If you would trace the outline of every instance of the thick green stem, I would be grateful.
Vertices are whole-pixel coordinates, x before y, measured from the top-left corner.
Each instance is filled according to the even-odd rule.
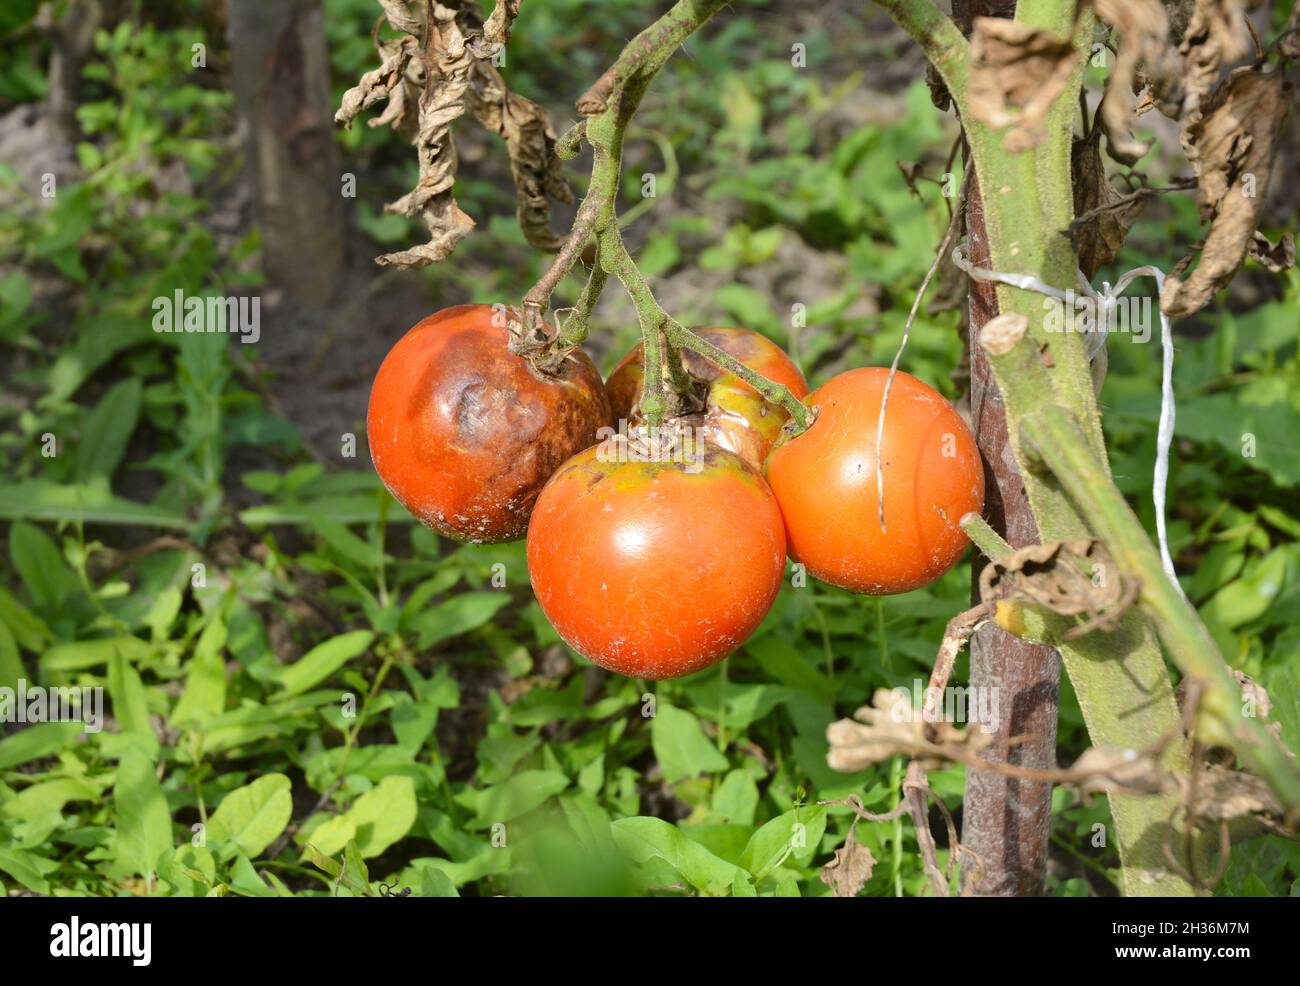
[[[522,300],[528,330],[535,330],[557,285],[572,269],[593,236],[597,237],[616,221],[616,201],[621,179],[622,154],[626,131],[648,85],[669,57],[690,36],[730,0],[678,0],[669,11],[625,46],[616,62],[578,102],[578,112],[586,118],[562,137],[556,150],[566,159],[574,156],[583,137],[593,146],[594,159],[591,180],[569,236],[550,268]],[[574,317],[583,329],[604,284],[604,278],[589,280]],[[561,332],[566,339],[574,333]]]
[[[769,402],[784,407],[790,414],[797,431],[805,430],[811,423],[810,410],[784,385],[773,382],[690,330],[670,319],[664,328],[671,346],[695,352],[738,377],[761,394]]]
[[[1014,549],[977,513],[968,513],[960,519],[959,525],[978,549],[990,560],[995,560],[1011,554]]]
[[[1242,760],[1278,794],[1293,824],[1300,816],[1300,768],[1258,719],[1244,716],[1240,689],[1192,606],[1163,570],[1161,559],[1129,505],[1087,448],[1078,422],[1062,407],[1048,404],[1019,422],[1026,443],[1088,517],[1093,529],[1105,542],[1124,573],[1141,580],[1140,599],[1177,667],[1202,686],[1197,709],[1197,738],[1210,746],[1230,746]]]
[[[1073,39],[1078,56],[1074,74],[1043,123],[1041,141],[1030,150],[1012,154],[1003,146],[1005,131],[990,128],[972,117],[967,90],[969,45],[928,0],[879,1],[923,46],[946,84],[961,117],[983,204],[991,267],[999,271],[1027,274],[1063,290],[1077,285],[1077,258],[1064,231],[1073,217],[1070,158],[1074,113],[1094,22],[1087,8],[1076,18],[1074,0],[1022,0],[1016,15],[1023,21]],[[1111,484],[1087,356],[1080,334],[1047,332],[1042,295],[1000,285],[997,305],[1003,317],[1018,316],[1024,341],[990,353],[990,364],[1005,404],[1012,451],[1023,476],[1029,504],[1044,542],[1088,537],[1095,526],[1087,508],[1074,504],[1050,476],[1035,474],[1021,440],[1021,421],[1046,404],[1059,403],[1079,422],[1078,449],[1092,459],[1107,486]],[[1162,655],[1146,621],[1131,611],[1111,633],[1096,632],[1057,644],[1095,745],[1142,749],[1158,736],[1177,735],[1181,721]],[[1172,822],[1180,806],[1176,796],[1115,796],[1110,798],[1124,875],[1123,888],[1129,895],[1186,895],[1195,891],[1168,863],[1163,855],[1166,840],[1185,856],[1188,837]],[[1191,767],[1184,744],[1170,743],[1162,760],[1167,769],[1186,773]]]
[[[574,156],[583,137],[593,146],[594,160],[590,184],[570,235],[551,267],[522,300],[531,339],[558,283],[569,273],[594,237],[598,257],[582,294],[555,340],[556,347],[578,345],[586,338],[590,317],[610,273],[622,282],[635,307],[642,332],[646,369],[640,408],[649,423],[657,426],[665,415],[673,413],[690,384],[679,355],[680,348],[694,351],[744,380],[770,402],[786,407],[800,431],[810,424],[809,410],[785,387],[765,378],[679,324],[660,307],[622,240],[616,208],[626,130],[650,81],[677,48],[730,0],[680,0],[662,18],[631,41],[615,63],[579,101],[577,110],[587,118],[561,137],[557,152],[566,159]],[[671,145],[660,141],[667,160],[671,160]]]

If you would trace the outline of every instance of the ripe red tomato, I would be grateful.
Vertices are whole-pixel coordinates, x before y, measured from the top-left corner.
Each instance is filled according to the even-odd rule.
[[[767,403],[756,391],[738,377],[692,351],[682,351],[683,363],[689,375],[701,385],[703,407],[680,416],[680,423],[699,429],[701,438],[738,455],[759,470],[790,416],[784,408]],[[798,368],[780,347],[759,333],[743,328],[702,328],[696,333],[770,380],[786,385],[797,398],[805,397],[809,388]],[[626,419],[633,428],[641,422],[635,408],[642,392],[644,373],[643,344],[638,344],[620,361],[606,381],[615,423]]]
[[[581,350],[569,354],[554,377],[534,371],[527,360],[510,352],[508,322],[518,314],[478,304],[448,308],[418,323],[399,340],[381,364],[371,392],[367,421],[368,440],[375,469],[394,497],[426,525],[448,537],[477,543],[507,542],[524,536],[535,498],[556,468],[574,453],[597,442],[597,430],[610,424],[608,399],[596,368]]]
[[[547,618],[570,646],[600,666],[625,675],[651,679],[677,677],[708,667],[737,649],[762,621],[779,591],[785,560],[785,541],[780,513],[771,491],[758,472],[731,453],[705,445],[696,461],[625,461],[616,438],[578,454],[558,470],[537,501],[528,532],[527,556],[534,592]]]
[[[776,448],[767,462],[766,475],[782,509],[791,556],[819,580],[856,592],[877,595],[905,592],[933,582],[958,560],[969,541],[957,524],[964,513],[982,510],[984,494],[983,466],[973,439],[963,419],[940,394],[907,373],[897,372],[886,411],[883,470],[886,532],[881,531],[878,519],[876,441],[882,393],[889,370],[870,366],[837,375],[810,395],[806,402],[818,409],[811,429]]]

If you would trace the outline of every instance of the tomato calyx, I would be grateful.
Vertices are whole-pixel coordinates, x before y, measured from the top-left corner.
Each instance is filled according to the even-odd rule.
[[[545,319],[538,317],[530,329],[526,315],[522,317],[517,310],[510,309],[506,328],[509,336],[508,348],[510,352],[524,359],[535,374],[547,379],[553,379],[563,376],[563,365],[578,345],[559,345],[560,332],[548,333]]]
[[[803,434],[815,424],[819,411],[819,406],[802,402],[806,410],[806,422],[802,425],[792,417],[782,427],[779,439],[775,445],[774,449]]]

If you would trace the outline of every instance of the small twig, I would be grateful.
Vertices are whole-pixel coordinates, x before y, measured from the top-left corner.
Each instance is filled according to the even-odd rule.
[[[855,812],[858,818],[873,823],[886,823],[894,821],[907,812],[907,799],[900,799],[899,803],[891,811],[881,814],[872,813],[866,810],[858,794],[851,794],[844,799],[836,800],[822,800],[815,803],[820,806],[846,806]]]

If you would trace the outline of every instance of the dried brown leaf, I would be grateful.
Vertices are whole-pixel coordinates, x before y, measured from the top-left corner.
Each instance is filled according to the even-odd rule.
[[[1133,165],[1150,147],[1131,138],[1130,127],[1136,114],[1133,97],[1139,88],[1139,72],[1149,81],[1155,91],[1163,92],[1173,86],[1179,75],[1179,60],[1168,42],[1170,25],[1166,10],[1158,0],[1095,0],[1094,6],[1099,17],[1119,32],[1118,52],[1097,117],[1098,125],[1107,137],[1107,152],[1115,161]]]
[[[997,18],[975,18],[971,41],[971,66],[967,90],[974,118],[994,128],[1010,127],[1002,144],[1011,153],[1026,150],[1038,143],[1042,136],[1042,124],[1052,105],[1067,85],[1078,56],[1072,44],[1048,31],[1032,27],[1021,22]]]
[[[430,8],[435,21],[428,28],[428,44],[424,53],[427,84],[419,100],[419,121],[415,141],[419,163],[419,177],[414,190],[386,207],[386,211],[423,219],[430,235],[429,241],[423,245],[379,257],[376,262],[383,266],[420,267],[445,259],[475,223],[456,203],[452,192],[457,168],[457,157],[450,127],[465,111],[469,77],[475,62],[456,17],[458,11],[433,3]]]
[[[479,121],[506,141],[517,197],[518,220],[528,242],[539,249],[554,252],[563,244],[564,236],[553,231],[550,226],[551,202],[572,203],[573,194],[563,177],[561,162],[556,152],[557,136],[549,124],[545,111],[535,103],[508,90],[498,71],[488,61],[477,61],[471,79],[470,108]]]
[[[1216,88],[1221,69],[1251,53],[1252,45],[1244,3],[1240,0],[1197,0],[1179,50],[1185,61],[1183,71],[1183,106],[1185,123],[1194,122],[1203,103]]]
[[[476,224],[456,203],[453,191],[458,161],[451,125],[470,108],[476,118],[505,139],[519,198],[518,216],[528,241],[543,249],[557,250],[562,240],[549,230],[550,202],[572,202],[572,194],[561,175],[555,136],[539,106],[509,91],[492,61],[508,39],[521,0],[499,0],[486,20],[473,0],[422,1],[379,0],[389,25],[407,35],[398,40],[375,39],[382,63],[345,94],[334,120],[347,127],[355,117],[384,99],[388,103],[382,115],[371,121],[371,126],[389,125],[407,135],[418,151],[419,175],[416,186],[404,197],[386,206],[386,211],[422,219],[430,235],[427,243],[376,258],[382,266],[419,267],[445,259]]]
[[[1277,50],[1284,58],[1293,59],[1300,58],[1300,0],[1293,0],[1292,10],[1285,28],[1278,41]]]
[[[855,720],[843,719],[831,724],[826,731],[830,746],[827,761],[833,770],[854,771],[895,756],[909,756],[922,761],[944,762],[968,759],[990,743],[990,736],[982,727],[975,725],[960,730],[948,721],[926,722],[921,714],[912,708],[910,697],[905,690],[878,689],[873,697],[873,704],[859,709],[855,714]]]
[[[1262,265],[1271,272],[1276,273],[1295,267],[1296,254],[1294,233],[1284,234],[1276,245],[1263,234],[1256,230],[1248,249],[1248,256]]]
[[[1104,545],[1095,539],[1030,545],[991,562],[981,573],[980,584],[981,598],[985,601],[1022,597],[1041,607],[1065,616],[1096,615],[1114,607],[1124,599],[1125,587],[1119,569]]]
[[[1274,143],[1290,103],[1290,86],[1280,74],[1242,68],[1233,73],[1184,127],[1184,144],[1198,179],[1198,203],[1202,216],[1212,221],[1198,264],[1187,279],[1169,276],[1160,300],[1163,310],[1172,317],[1186,316],[1204,307],[1218,290],[1231,280],[1254,240],[1272,168]]]
[[[821,868],[820,877],[823,883],[832,888],[833,897],[856,897],[871,877],[876,861],[869,849],[855,839],[856,820],[849,830],[844,845],[835,851],[833,860]]]
[[[356,86],[346,91],[334,119],[335,124],[348,128],[356,117],[381,100],[391,100],[385,115],[390,116],[394,104],[402,105],[403,85],[411,60],[416,53],[417,44],[414,38],[406,37],[397,42],[380,46],[381,66],[363,75]],[[395,122],[385,118],[384,123]],[[403,112],[393,116],[403,116]]]
[[[1169,789],[1171,775],[1161,766],[1153,752],[1109,747],[1091,747],[1084,751],[1063,776],[1059,782],[1075,786],[1083,797],[1087,798],[1097,794],[1159,794]]]
[[[1137,202],[1118,194],[1108,181],[1100,149],[1101,130],[1094,130],[1088,137],[1075,141],[1072,148],[1071,165],[1075,215],[1077,219],[1070,227],[1069,236],[1078,255],[1080,268],[1090,281],[1100,268],[1114,260],[1122,247],[1138,210]]]
[[[1243,715],[1250,718],[1269,719],[1271,712],[1271,700],[1267,690],[1250,676],[1237,669],[1230,669],[1240,689]],[[1188,687],[1191,679],[1183,678],[1175,689],[1175,697],[1182,715],[1187,716],[1188,695],[1195,692]],[[1265,729],[1280,742],[1282,738],[1280,721],[1265,722]]]
[[[383,9],[385,17],[391,26],[396,30],[418,38],[423,28],[423,18],[418,14],[412,13],[409,9],[409,0],[376,0]]]
[[[1189,815],[1198,819],[1214,822],[1231,820],[1247,816],[1261,816],[1272,819],[1281,819],[1284,814],[1282,806],[1265,781],[1251,774],[1212,764],[1204,766],[1195,778],[1190,774],[1174,774],[1173,778],[1184,800],[1188,803]]]

